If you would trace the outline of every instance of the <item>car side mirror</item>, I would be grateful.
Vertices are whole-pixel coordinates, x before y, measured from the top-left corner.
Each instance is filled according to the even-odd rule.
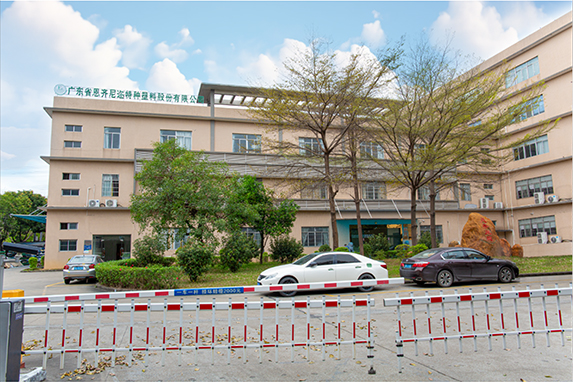
[[[308,267],[313,268],[315,268],[317,265],[317,263],[315,262],[311,262]]]

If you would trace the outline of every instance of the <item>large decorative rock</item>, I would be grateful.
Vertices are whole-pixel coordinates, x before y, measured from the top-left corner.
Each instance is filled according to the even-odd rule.
[[[459,242],[454,240],[455,241],[451,241],[448,246],[449,247],[455,247],[459,246]]]
[[[523,257],[523,248],[521,245],[517,244],[515,244],[511,249],[511,256],[514,257]]]
[[[464,226],[462,234],[461,246],[477,249],[487,255],[494,257],[509,256],[511,252],[509,244],[505,239],[503,244],[495,230],[495,226],[490,219],[478,213],[471,213],[466,224]]]

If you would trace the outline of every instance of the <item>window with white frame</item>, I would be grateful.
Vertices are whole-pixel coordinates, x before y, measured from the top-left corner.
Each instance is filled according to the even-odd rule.
[[[363,199],[370,200],[377,200],[386,199],[386,187],[385,183],[381,182],[371,182],[363,184],[362,189],[362,195]]]
[[[233,140],[233,153],[240,153],[257,154],[261,153],[261,135],[249,134],[233,134],[232,138]]]
[[[64,148],[81,148],[82,142],[80,141],[64,141]]]
[[[483,184],[483,188],[486,189],[493,189],[493,184]]]
[[[62,179],[65,180],[80,180],[80,173],[62,173]]]
[[[517,181],[515,182],[516,186],[516,198],[519,199],[533,197],[535,192],[542,192],[546,194],[550,194],[554,193],[554,191],[552,179],[552,175],[545,176],[528,179]]]
[[[78,228],[78,223],[76,222],[61,222],[60,225],[60,230],[77,230]]]
[[[520,233],[520,237],[536,237],[538,232],[545,232],[548,234],[556,234],[555,216],[547,216],[543,217],[535,218],[519,220],[518,222]]]
[[[361,157],[368,158],[379,159],[383,159],[384,157],[383,149],[381,145],[379,145],[374,142],[361,142],[360,145],[360,153]]]
[[[160,142],[163,143],[167,141],[172,139],[176,140],[178,146],[186,149],[191,151],[192,143],[192,131],[184,131],[164,130],[160,130]]]
[[[119,174],[102,174],[102,197],[119,197]]]
[[[328,194],[328,190],[326,184],[322,183],[314,185],[312,185],[308,186],[301,191],[301,198],[304,199],[326,199]]]
[[[65,125],[65,131],[68,132],[82,132],[82,126],[78,125]]]
[[[494,195],[484,195],[484,198],[490,200],[490,201],[494,201]]]
[[[107,149],[118,149],[120,148],[120,144],[121,128],[105,127],[104,130],[104,148]]]
[[[311,138],[299,137],[299,145],[300,149],[299,151],[300,155],[310,156],[315,155],[320,155],[321,151],[322,141],[316,138]]]
[[[76,251],[77,249],[77,240],[75,239],[71,240],[67,239],[69,240],[59,240],[60,245],[58,249],[62,252],[67,252]]]
[[[436,225],[436,237],[437,243],[443,243],[443,234],[442,225]],[[426,232],[430,233],[431,235],[431,226],[429,225],[421,225],[420,228],[420,235],[421,235]]]
[[[544,154],[549,152],[548,141],[547,134],[529,141],[524,144],[514,148],[514,160],[520,160],[539,155]]]
[[[62,189],[62,196],[79,196],[79,189]]]
[[[508,88],[526,80],[538,74],[539,74],[539,66],[538,57],[534,57],[534,58],[508,71],[506,75],[506,88]]]
[[[243,233],[254,240],[257,244],[259,247],[261,244],[261,237],[260,232],[250,227],[244,227],[241,229]]]
[[[430,200],[430,190],[429,186],[423,186],[418,189],[418,199],[421,200]],[[440,195],[439,191],[435,191],[436,196],[436,200],[440,200]]]
[[[530,100],[525,103],[523,112],[515,118],[512,122],[520,122],[527,119],[545,112],[543,95],[534,98]]]
[[[303,246],[308,247],[319,247],[325,244],[329,244],[329,227],[302,227],[302,240]]]
[[[183,236],[180,235],[180,229],[170,229],[165,233],[168,245],[168,249],[172,250],[176,250],[186,243],[189,237],[189,235],[187,234]]]
[[[460,199],[463,201],[471,201],[471,189],[470,184],[464,183],[460,183],[459,185],[460,195]]]

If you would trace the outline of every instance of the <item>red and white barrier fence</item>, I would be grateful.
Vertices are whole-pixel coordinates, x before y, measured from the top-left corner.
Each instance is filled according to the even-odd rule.
[[[522,336],[531,336],[532,346],[536,346],[536,335],[545,335],[547,346],[550,346],[550,333],[560,333],[561,345],[565,345],[564,332],[571,332],[572,328],[563,326],[563,313],[570,313],[573,302],[572,286],[560,289],[557,284],[551,289],[545,289],[541,284],[541,289],[516,291],[514,287],[511,291],[487,292],[485,288],[483,293],[469,293],[465,294],[441,295],[429,296],[427,291],[424,296],[397,297],[384,299],[384,306],[396,308],[398,328],[396,332],[396,342],[399,370],[402,370],[401,359],[404,355],[403,348],[405,344],[413,343],[416,357],[418,353],[418,342],[429,342],[429,353],[433,355],[433,341],[440,341],[444,342],[444,352],[448,354],[448,340],[452,341],[457,340],[459,344],[459,353],[463,352],[462,339],[473,339],[474,351],[478,349],[477,338],[487,338],[490,352],[492,348],[492,340],[498,337],[502,339],[504,349],[507,349],[507,336],[516,336],[517,346],[521,348]],[[447,321],[455,323],[454,328],[448,329]],[[551,304],[553,315],[548,314],[548,304]],[[563,301],[569,305],[568,309],[562,310]],[[485,317],[480,322],[476,317]],[[417,314],[426,317],[418,319]],[[410,312],[410,318],[404,317]],[[566,322],[571,323],[571,316]],[[507,310],[513,310],[508,315]]]

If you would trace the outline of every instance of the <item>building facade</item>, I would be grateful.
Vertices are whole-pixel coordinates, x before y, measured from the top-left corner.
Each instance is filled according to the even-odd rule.
[[[101,254],[107,261],[129,256],[133,241],[141,235],[130,217],[129,205],[130,195],[138,189],[133,177],[141,167],[142,161],[151,157],[153,142],[176,139],[181,146],[209,154],[209,160],[225,162],[236,173],[254,175],[280,194],[293,199],[301,206],[291,235],[302,241],[306,252],[313,252],[322,244],[332,244],[329,207],[324,185],[312,181],[312,174],[298,173],[295,180],[285,169],[285,158],[274,154],[265,147],[266,139],[298,141],[302,151],[312,149],[316,139],[301,133],[267,133],[249,117],[246,106],[258,96],[254,88],[209,84],[202,84],[198,98],[201,102],[189,103],[190,97],[160,93],[109,91],[79,88],[67,88],[54,98],[53,106],[45,108],[52,119],[50,155],[42,158],[50,165],[46,236],[46,268],[59,268],[72,256],[83,253]],[[521,137],[547,121],[557,121],[556,126],[545,135],[514,149],[514,159],[502,169],[472,181],[461,181],[450,189],[441,191],[436,205],[438,234],[442,246],[461,239],[462,228],[471,212],[480,212],[494,221],[499,235],[513,244],[523,245],[525,256],[566,255],[572,253],[572,127],[571,12],[484,62],[480,68],[494,70],[508,61],[511,68],[507,74],[507,90],[513,92],[544,82],[544,87],[534,107],[506,130],[508,138]],[[361,213],[364,237],[383,232],[394,245],[411,239],[409,191],[393,188],[373,176],[363,179]],[[341,188],[336,200],[339,245],[351,242],[358,248],[356,212],[350,189]],[[417,205],[418,224],[422,232],[430,229],[428,191],[422,188]],[[363,150],[370,155],[382,155],[378,148],[364,144]],[[172,243],[171,252],[180,244]]]

